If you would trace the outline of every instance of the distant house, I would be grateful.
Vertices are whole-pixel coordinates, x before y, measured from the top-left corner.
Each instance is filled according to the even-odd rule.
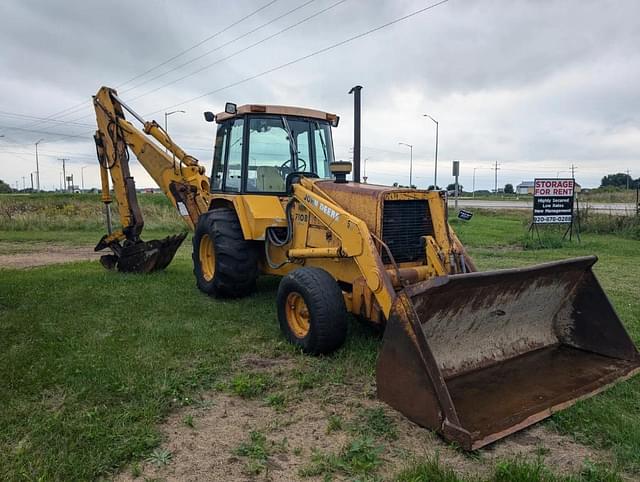
[[[516,186],[516,194],[533,194],[534,192],[534,181],[522,181],[521,183]]]
[[[534,195],[534,181],[523,181],[516,186],[516,194],[527,194]],[[576,181],[575,186],[575,192],[581,192],[581,187]]]

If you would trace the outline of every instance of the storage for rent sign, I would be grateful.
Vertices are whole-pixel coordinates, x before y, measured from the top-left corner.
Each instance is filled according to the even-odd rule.
[[[534,186],[533,221],[534,224],[568,224],[572,222],[574,198],[574,179],[535,179]]]

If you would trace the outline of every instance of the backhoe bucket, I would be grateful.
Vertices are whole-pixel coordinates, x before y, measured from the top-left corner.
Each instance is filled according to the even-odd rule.
[[[527,268],[444,276],[409,286],[399,293],[388,321],[377,367],[378,396],[418,424],[438,431],[447,439],[467,450],[474,450],[537,422],[640,371],[640,356],[592,271],[597,258],[592,256],[543,264]]]
[[[104,267],[111,270],[116,269],[121,272],[148,273],[166,268],[172,260],[177,250],[185,239],[187,233],[181,233],[161,240],[141,241],[134,243],[129,243],[125,242],[122,246],[118,244],[110,246],[114,254],[102,256],[100,260]],[[100,242],[95,250],[99,250],[100,246]]]

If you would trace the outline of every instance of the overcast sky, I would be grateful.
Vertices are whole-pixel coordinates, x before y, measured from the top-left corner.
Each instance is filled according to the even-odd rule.
[[[470,190],[475,167],[477,189],[493,188],[493,162],[499,162],[498,186],[539,177],[567,176],[572,163],[577,166],[576,179],[584,186],[597,186],[603,174],[630,170],[633,177],[640,177],[640,1],[489,1],[453,0],[373,33],[252,80],[239,82],[367,31],[430,5],[434,1],[294,0],[179,1],[95,0],[3,0],[0,4],[0,137],[0,179],[21,186],[35,169],[35,142],[39,140],[41,187],[51,189],[59,186],[62,156],[79,185],[83,168],[85,188],[99,185],[92,134],[95,122],[90,97],[103,85],[112,86],[137,111],[163,123],[165,110],[186,110],[169,117],[169,130],[176,141],[210,168],[214,126],[203,121],[203,110],[222,111],[225,102],[286,104],[311,107],[340,114],[341,122],[333,134],[337,158],[348,158],[352,139],[352,85],[363,85],[363,156],[370,182],[408,184],[410,151],[398,142],[414,144],[414,181],[421,188],[433,183],[435,124],[422,114],[428,113],[440,122],[438,184],[451,183],[451,160],[461,160],[461,183]],[[138,164],[132,168],[138,187],[154,185]]]

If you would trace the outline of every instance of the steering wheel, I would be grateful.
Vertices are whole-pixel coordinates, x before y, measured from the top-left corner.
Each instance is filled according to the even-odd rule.
[[[292,166],[293,162],[293,159],[289,159],[280,166],[280,170],[284,178],[288,174],[295,171]],[[307,163],[305,159],[298,157],[298,166],[297,171],[306,171]]]

